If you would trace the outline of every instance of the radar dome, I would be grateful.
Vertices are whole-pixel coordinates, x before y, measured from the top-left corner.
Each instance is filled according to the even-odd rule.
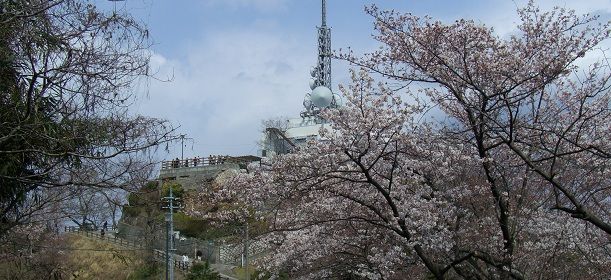
[[[331,103],[333,99],[333,94],[329,88],[322,86],[318,86],[313,90],[311,95],[310,97],[313,104],[317,107],[321,108],[328,107]]]

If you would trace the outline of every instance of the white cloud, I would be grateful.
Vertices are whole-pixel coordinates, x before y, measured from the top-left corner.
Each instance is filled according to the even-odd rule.
[[[229,31],[227,27],[207,29],[203,38],[191,38],[191,44],[180,47],[185,51],[178,57],[171,57],[166,54],[154,53],[151,62],[154,69],[158,69],[157,78],[173,77],[172,82],[151,81],[148,88],[149,98],[138,103],[139,113],[171,120],[181,125],[180,133],[186,133],[194,139],[193,152],[189,144],[185,151],[185,156],[217,154],[256,154],[256,142],[260,138],[259,129],[261,120],[282,116],[297,117],[302,108],[301,102],[308,89],[309,69],[314,63],[316,58],[315,28],[311,33],[303,34],[287,31],[281,33],[282,28],[277,21],[260,19],[250,22],[249,27]],[[460,15],[495,27],[501,35],[513,32],[517,21],[515,7],[526,5],[526,0],[502,1],[485,11],[473,9],[471,15]],[[259,11],[276,11],[287,8],[287,0],[206,0],[206,5],[243,9],[255,9]],[[575,9],[580,13],[611,10],[610,0],[574,1],[560,1],[545,0],[536,2],[546,11],[555,4]],[[347,82],[346,63],[334,62],[334,84]],[[359,51],[373,47],[361,40],[347,43],[334,40],[334,47],[350,45]],[[170,157],[180,156],[180,146],[176,144]],[[352,32],[348,30],[337,29],[333,32]],[[371,29],[360,32],[370,33]]]
[[[193,151],[185,154],[192,155],[224,154],[226,153],[255,154],[257,150],[255,143],[259,138],[259,128],[261,120],[279,116],[297,116],[300,110],[303,96],[308,88],[308,70],[315,58],[315,43],[303,45],[300,39],[296,37],[251,29],[251,30],[225,31],[212,34],[188,47],[185,61],[177,61],[155,53],[152,58],[153,69],[159,68],[158,77],[174,76],[173,81],[165,83],[155,81],[150,83],[149,92],[150,98],[139,104],[140,112],[147,115],[153,115],[172,120],[180,120],[181,131],[187,133],[189,137],[196,139]],[[173,154],[180,154],[179,144]]]
[[[568,10],[574,10],[576,15],[580,16],[587,14],[600,16],[600,21],[605,22],[611,20],[611,0],[593,0],[583,1],[561,0],[539,0],[534,3],[539,7],[541,11],[550,11],[555,7],[564,8]],[[517,0],[513,2],[508,1],[498,6],[498,10],[487,14],[479,11],[483,18],[481,19],[487,24],[492,25],[500,36],[504,36],[516,31],[517,24],[520,22],[516,10],[519,7],[523,7],[527,5],[528,0]],[[609,39],[600,43],[599,47],[588,54],[583,58],[576,61],[576,65],[582,68],[587,68],[595,62],[603,57],[603,49],[607,52],[611,47],[611,43]]]
[[[516,0],[514,1],[497,1],[485,10],[481,9],[472,11],[474,13],[469,16],[475,18],[485,24],[493,27],[499,36],[504,36],[516,30],[516,27],[519,22],[519,18],[516,11],[518,8],[526,6],[528,2],[527,0]],[[586,1],[564,0],[538,0],[534,3],[543,11],[550,11],[555,7],[559,7],[576,11],[576,15],[589,14],[607,14],[611,13],[611,0],[590,0]]]

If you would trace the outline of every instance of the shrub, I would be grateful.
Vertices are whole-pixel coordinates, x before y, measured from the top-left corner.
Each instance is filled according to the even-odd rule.
[[[159,266],[155,265],[147,265],[138,268],[126,279],[131,280],[143,280],[154,279],[158,279],[158,277],[157,277],[162,271]]]
[[[174,181],[170,181],[168,182],[164,182],[162,187],[162,191],[161,193],[163,197],[165,197],[169,196],[169,189],[171,186],[173,195],[176,198],[182,198],[185,192],[185,191],[181,184]]]
[[[186,277],[185,280],[219,280],[221,279],[219,273],[216,272],[211,269],[209,263],[207,262],[203,262],[205,263],[198,263],[193,265],[190,272]]]

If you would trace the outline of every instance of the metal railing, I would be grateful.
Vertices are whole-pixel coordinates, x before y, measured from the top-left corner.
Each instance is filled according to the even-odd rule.
[[[115,244],[122,247],[130,248],[148,250],[144,245],[144,238],[136,241],[120,238],[113,234],[111,235],[101,234],[101,231],[96,230],[84,229],[74,226],[65,226],[65,232],[70,232],[85,236],[91,238],[95,238],[107,242]],[[183,261],[178,255],[173,255],[173,261],[174,267],[186,272],[189,271],[193,264],[191,260],[187,261]],[[156,249],[152,249],[154,258],[157,261],[161,262],[165,262],[166,258],[166,255],[164,251]]]
[[[104,227],[100,227],[93,225],[90,225],[82,227],[76,226],[65,226],[64,229],[66,232],[85,231],[93,231],[100,230]],[[107,232],[110,231],[114,232],[117,228],[116,226],[107,226],[107,227],[103,229]]]
[[[177,268],[183,271],[189,271],[191,268],[193,264],[192,260],[184,261],[177,258],[181,257],[177,255],[174,255],[172,259],[175,268]],[[166,255],[164,251],[156,249],[155,250],[154,248],[153,253],[154,258],[160,262],[165,262],[166,258]]]
[[[102,234],[100,230],[81,229],[78,227],[70,226],[65,228],[65,232],[72,232],[92,238],[95,238],[124,247],[139,248],[141,249],[146,248],[142,245],[144,244],[143,239],[134,241],[135,240],[128,240],[118,237],[114,234]],[[114,227],[110,229],[114,232]]]
[[[194,167],[207,166],[227,163],[231,158],[230,156],[210,156],[208,157],[201,157],[189,158],[181,160],[182,159],[177,159],[166,161],[162,161],[161,165],[161,169],[167,169],[189,167]]]
[[[224,244],[219,247],[219,262],[224,264],[239,265],[240,266],[244,251],[244,243],[240,242],[236,243],[228,243]],[[265,255],[269,251],[265,245],[260,241],[254,240],[250,240],[248,248],[248,255],[255,259]]]

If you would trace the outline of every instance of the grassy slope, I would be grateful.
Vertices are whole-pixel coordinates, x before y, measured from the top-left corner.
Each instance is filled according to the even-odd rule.
[[[129,250],[101,241],[77,235],[67,234],[62,239],[49,240],[35,244],[32,255],[25,250],[17,251],[12,249],[13,255],[4,255],[0,253],[0,279],[20,280],[63,279],[79,280],[84,279],[108,279],[117,280],[128,279],[135,280],[162,279],[164,274],[163,264],[152,262],[148,263],[145,258],[147,254],[140,250]],[[177,279],[182,279],[182,276],[177,274]],[[37,250],[44,247],[44,250]]]
[[[129,250],[103,242],[79,236],[71,236],[68,242],[72,248],[81,249],[72,251],[72,255],[68,258],[69,266],[72,270],[71,279],[155,279],[159,279],[163,273],[163,268],[156,263],[147,263],[143,257],[143,251],[135,251]],[[88,249],[104,250],[106,251],[91,251]]]

